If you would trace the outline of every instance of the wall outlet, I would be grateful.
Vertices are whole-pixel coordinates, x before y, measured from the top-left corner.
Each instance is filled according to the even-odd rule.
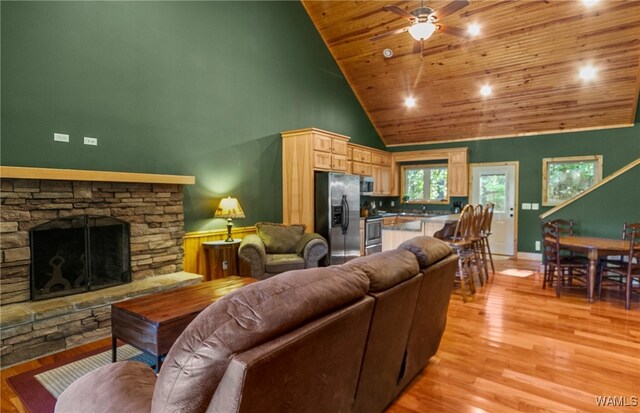
[[[531,210],[532,208],[532,204],[530,203],[522,203],[522,210]]]
[[[88,137],[84,137],[84,144],[86,145],[90,145],[97,146],[98,144],[98,139],[96,138]]]
[[[537,203],[532,203],[532,210],[539,210],[539,204]]]
[[[68,143],[69,141],[69,136],[68,134],[54,133],[54,141]]]
[[[222,268],[223,270],[227,270],[228,268],[228,261],[226,260],[225,259],[222,263]]]
[[[390,206],[393,207],[395,206],[395,202],[393,201],[392,200]]]
[[[539,241],[535,241],[535,249],[536,251],[540,251],[541,247],[541,242]]]

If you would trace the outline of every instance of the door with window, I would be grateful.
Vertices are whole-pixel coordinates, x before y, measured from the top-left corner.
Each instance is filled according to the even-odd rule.
[[[516,218],[517,170],[517,163],[501,163],[499,164],[471,164],[471,170],[472,186],[470,203],[475,204],[480,203],[484,205],[490,202],[494,204],[494,213],[491,230],[492,234],[489,239],[492,253],[512,256],[516,254]]]

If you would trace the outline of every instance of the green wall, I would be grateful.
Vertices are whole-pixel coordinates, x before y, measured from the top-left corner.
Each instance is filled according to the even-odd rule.
[[[557,219],[573,219],[576,234],[614,238],[620,238],[624,222],[633,223],[640,223],[640,164],[617,177],[610,182],[596,189],[549,216],[546,220]]]
[[[598,154],[603,155],[603,178],[640,157],[640,113],[633,127],[581,132],[471,141],[465,142],[388,148],[392,151],[420,150],[453,147],[469,147],[470,163],[484,163],[508,161],[519,161],[519,203],[542,203],[542,158],[589,155]],[[624,219],[618,218],[617,213],[629,217],[636,217],[634,221],[640,221],[640,211],[638,198],[640,191],[640,180],[637,180],[627,187],[617,186],[606,193],[608,198],[597,203],[583,202],[575,209],[570,209],[578,215],[586,217],[610,217],[606,219],[598,219],[580,231],[586,235],[594,235],[620,232]],[[518,251],[535,252],[535,241],[540,239],[540,215],[551,208],[541,206],[540,210],[518,210]],[[609,215],[609,205],[616,205]],[[612,222],[619,222],[612,226]]]
[[[1,165],[6,165],[196,175],[197,185],[185,187],[185,218],[187,231],[224,228],[224,221],[211,218],[218,199],[229,194],[238,197],[248,218],[234,221],[240,226],[262,221],[281,221],[281,130],[316,127],[351,136],[354,143],[383,148],[380,139],[299,2],[1,2]],[[70,133],[70,144],[53,142],[53,132]],[[83,136],[98,137],[98,147],[82,145]]]

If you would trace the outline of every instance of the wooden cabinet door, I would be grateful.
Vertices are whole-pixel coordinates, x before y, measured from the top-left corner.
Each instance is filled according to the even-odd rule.
[[[353,170],[353,174],[363,175],[367,175],[368,176],[372,175],[372,169],[370,164],[366,164],[361,162],[358,162],[354,161],[352,165]],[[375,181],[374,184],[375,186]]]
[[[342,155],[346,157],[347,155],[347,142],[343,140],[334,138],[333,140],[332,138],[331,148],[331,152],[336,155]]]
[[[450,163],[448,166],[448,176],[449,192],[449,196],[468,196],[468,166],[466,163],[460,164],[454,164]]]
[[[398,217],[396,216],[392,216],[394,217],[384,217],[383,220],[383,225],[393,225],[397,223]]]
[[[323,170],[331,170],[332,164],[332,155],[329,153],[314,151],[314,169]]]
[[[331,157],[332,161],[331,162],[331,170],[336,171],[346,172],[347,170],[347,160],[346,156],[342,155],[338,155],[332,154]]]
[[[383,166],[391,166],[391,155],[381,155],[381,160],[380,164]]]
[[[364,256],[365,254],[365,219],[361,217],[359,227],[360,239],[360,243],[359,248],[360,246],[360,256]]]
[[[371,163],[375,165],[381,165],[382,163],[382,156],[380,153],[376,152],[372,152],[371,157]]]
[[[316,134],[313,138],[314,138],[314,150],[324,152],[331,152],[332,148],[332,138],[325,136]]]
[[[356,161],[364,163],[371,163],[371,155],[372,155],[371,151],[360,148],[353,148],[353,160]]]
[[[391,195],[392,188],[391,171],[391,167],[381,166],[379,172],[379,177],[378,179],[380,183],[378,186],[380,194],[383,195]],[[375,180],[374,185],[375,187]]]

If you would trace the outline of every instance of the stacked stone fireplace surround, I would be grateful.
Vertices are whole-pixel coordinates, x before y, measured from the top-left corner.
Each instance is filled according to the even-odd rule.
[[[0,239],[1,252],[0,275],[0,355],[3,367],[99,339],[110,335],[110,308],[112,303],[137,295],[200,282],[201,276],[182,272],[184,225],[182,185],[166,184],[111,182],[61,181],[32,179],[9,179],[1,178]],[[30,301],[30,263],[31,255],[29,230],[50,220],[83,214],[107,216],[121,219],[130,224],[131,274],[132,283],[76,295],[34,302]]]

